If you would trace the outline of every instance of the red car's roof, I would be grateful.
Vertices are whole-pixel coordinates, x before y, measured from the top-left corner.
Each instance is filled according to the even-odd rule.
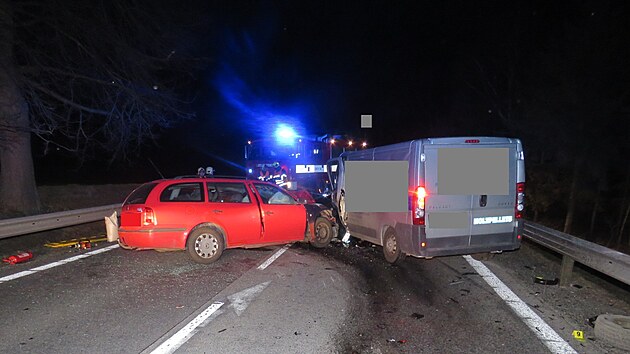
[[[157,183],[175,181],[193,181],[197,182],[208,181],[233,182],[242,181],[246,181],[246,179],[242,178],[219,177],[205,177],[187,176],[183,176],[185,177],[168,178],[156,180],[148,183]]]

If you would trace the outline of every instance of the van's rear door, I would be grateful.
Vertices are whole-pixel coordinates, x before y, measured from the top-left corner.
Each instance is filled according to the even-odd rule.
[[[477,191],[472,197],[472,217],[470,246],[474,248],[485,247],[487,251],[510,249],[516,248],[508,246],[515,242],[514,230],[516,226],[515,213],[516,194],[517,158],[516,144],[493,144],[479,149],[481,159],[480,164],[485,164],[483,174],[478,178],[488,178],[491,183],[485,190]]]
[[[428,195],[426,202],[427,221],[426,229],[427,246],[438,254],[459,254],[463,251],[478,252],[511,249],[516,241],[514,231],[516,224],[514,217],[517,171],[517,144],[508,138],[479,138],[450,138],[434,139],[424,146],[425,160],[425,178]]]
[[[424,144],[425,164],[425,187],[427,194],[425,201],[426,222],[425,226],[427,251],[429,255],[440,255],[444,252],[449,252],[456,249],[462,249],[468,247],[470,238],[470,211],[472,200],[472,194],[454,194],[448,193],[440,188],[439,157],[442,149],[451,148],[453,146],[430,145]]]

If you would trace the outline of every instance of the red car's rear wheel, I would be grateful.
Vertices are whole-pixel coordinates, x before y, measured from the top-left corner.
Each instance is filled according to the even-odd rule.
[[[219,259],[224,248],[224,240],[222,235],[214,229],[207,227],[202,227],[194,230],[189,236],[187,242],[187,250],[192,260],[198,263],[207,264],[211,263]]]

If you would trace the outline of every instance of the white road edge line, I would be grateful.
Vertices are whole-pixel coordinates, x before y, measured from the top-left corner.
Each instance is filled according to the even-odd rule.
[[[288,244],[283,247],[277,251],[273,255],[260,265],[256,269],[263,270],[267,268],[267,267],[279,257],[289,248],[293,245],[292,244]]]
[[[158,347],[150,353],[153,354],[169,354],[174,352],[182,345],[186,342],[197,332],[196,328],[206,320],[224,304],[222,301],[213,303],[191,321]]]
[[[75,256],[65,259],[41,266],[40,266],[0,278],[0,283],[2,283],[13,280],[36,273],[40,271],[52,268],[94,255],[112,250],[120,246],[116,244],[111,246],[110,246]]]
[[[474,259],[469,255],[463,256],[466,260],[477,272],[512,309],[521,319],[537,336],[548,348],[553,354],[572,354],[577,352],[562,338],[524,302],[481,262]]]

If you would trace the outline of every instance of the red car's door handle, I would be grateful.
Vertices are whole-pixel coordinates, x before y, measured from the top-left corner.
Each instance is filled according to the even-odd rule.
[[[215,213],[221,213],[224,211],[222,210],[218,210],[216,209],[212,211]]]
[[[270,215],[274,214],[273,211],[266,211],[265,213],[266,215]]]

